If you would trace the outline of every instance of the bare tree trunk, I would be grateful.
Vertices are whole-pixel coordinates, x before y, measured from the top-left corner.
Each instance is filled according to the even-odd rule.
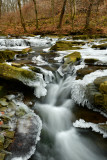
[[[76,13],[76,0],[69,0],[71,13],[71,17],[72,25],[72,29],[74,29],[74,20]]]
[[[23,28],[26,33],[27,31],[25,25],[24,19],[22,13],[21,7],[21,3],[20,0],[18,0],[18,5],[20,13],[21,23]]]
[[[62,22],[65,10],[67,0],[64,0],[63,5],[61,12],[59,21],[58,28],[61,28],[62,24]]]
[[[38,14],[37,9],[36,0],[33,0],[35,10],[36,20],[36,27],[38,30]]]
[[[86,16],[86,20],[85,29],[88,29],[89,28],[91,15],[93,4],[94,0],[90,0],[90,2],[87,12]]]
[[[51,4],[52,14],[52,19],[54,25],[54,0],[51,0]]]
[[[0,0],[0,18],[1,20],[1,16],[2,10],[1,12],[2,8],[2,0]]]

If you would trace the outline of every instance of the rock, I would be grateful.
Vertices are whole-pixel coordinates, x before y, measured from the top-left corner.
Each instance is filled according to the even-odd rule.
[[[92,48],[103,50],[103,49],[107,49],[107,43],[103,43],[105,44],[95,45],[93,45]]]
[[[8,130],[4,132],[4,136],[8,138],[13,138],[15,133],[14,131],[8,131]]]
[[[100,70],[98,69],[102,70],[107,69],[107,67],[101,66],[87,66],[81,69],[77,70],[77,75],[76,79],[81,79],[86,75],[96,71],[96,70]]]
[[[4,160],[4,159],[6,155],[5,153],[0,153],[0,160]]]
[[[22,108],[18,108],[16,111],[16,115],[19,117],[21,117],[25,115],[26,113],[26,111]]]
[[[105,82],[100,84],[99,91],[102,93],[107,94],[107,81],[105,81]]]
[[[2,122],[7,122],[12,119],[8,116],[4,115],[0,115],[0,118],[4,121]]]
[[[15,67],[19,67],[19,68],[25,65],[23,64],[17,63],[13,63],[12,61],[11,65]]]
[[[8,129],[12,128],[8,125],[4,124],[0,126],[1,129]]]
[[[26,48],[21,51],[14,51],[10,50],[0,51],[0,62],[4,62],[8,60],[12,60],[13,59],[15,55],[20,54],[25,54],[33,50],[30,48]]]
[[[9,146],[13,141],[12,139],[8,138],[6,138],[5,141],[4,145],[4,149],[8,148]]]
[[[100,61],[98,59],[88,58],[90,59],[86,59],[83,61],[87,64],[95,64],[93,63]]]
[[[101,83],[103,83],[107,81],[107,76],[102,76],[104,77],[98,77],[98,78],[94,80],[94,84],[99,88]]]
[[[7,103],[5,98],[1,98],[0,100],[0,104],[3,106],[7,106],[8,105],[8,101]]]
[[[74,52],[65,56],[64,57],[64,63],[65,65],[71,63],[72,63],[72,64],[81,59],[81,55],[80,52]]]
[[[0,106],[0,113],[2,111],[4,112],[9,108],[5,107]]]
[[[36,75],[35,72],[20,68],[19,68],[12,66],[9,65],[5,63],[0,63],[0,77],[7,80],[16,80],[21,82],[25,84],[25,85],[29,85],[29,81],[31,81],[35,80]]]
[[[58,51],[71,50],[81,49],[80,45],[81,46],[85,44],[84,42],[77,42],[73,41],[75,42],[69,41],[58,41],[58,43],[57,41],[55,45],[51,47],[50,51]],[[75,46],[76,46],[76,47],[75,48]]]

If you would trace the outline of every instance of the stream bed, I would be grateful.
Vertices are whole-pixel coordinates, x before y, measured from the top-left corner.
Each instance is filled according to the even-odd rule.
[[[71,36],[67,36],[62,38],[54,37],[46,37],[37,36],[33,37],[24,37],[20,39],[0,39],[0,48],[3,50],[7,49],[12,50],[20,50],[31,46],[32,50],[30,53],[23,56],[19,55],[12,61],[6,63],[10,65],[13,63],[24,64],[22,68],[28,70],[33,66],[33,71],[38,71],[39,81],[34,84],[30,82],[29,85],[31,87],[36,87],[35,94],[34,96],[29,88],[25,89],[15,89],[19,90],[24,98],[22,98],[24,103],[29,106],[31,110],[41,118],[42,122],[42,128],[40,137],[40,141],[36,144],[36,148],[28,157],[24,152],[24,156],[20,156],[20,153],[6,159],[19,160],[27,160],[28,158],[31,160],[97,160],[107,160],[107,131],[99,129],[99,124],[107,124],[107,113],[101,109],[93,107],[93,103],[91,104],[90,90],[87,89],[87,85],[93,83],[94,80],[99,77],[107,76],[107,49],[102,50],[98,49],[92,49],[92,44],[97,45],[101,44],[104,39],[84,40],[73,40]],[[51,46],[55,45],[59,41],[84,42],[80,49],[57,51],[50,51]],[[80,52],[82,59],[76,63],[72,64],[68,63],[64,66],[64,57],[74,52]],[[87,67],[89,71],[93,65],[93,71],[85,75],[81,78],[77,78],[77,74],[78,70]],[[94,63],[89,64],[85,62],[85,59],[96,59],[98,60]],[[13,88],[12,90],[13,94],[15,91]],[[30,143],[30,138],[27,142]]]

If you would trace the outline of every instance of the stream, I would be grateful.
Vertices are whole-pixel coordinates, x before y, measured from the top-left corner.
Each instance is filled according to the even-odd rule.
[[[69,50],[67,51],[58,51],[54,54],[49,53],[49,48],[53,45],[58,41],[58,37],[54,38],[48,37],[35,36],[37,37],[25,37],[22,39],[16,39],[10,40],[4,39],[0,39],[0,47],[3,49],[7,49],[20,50],[29,46],[34,50],[30,54],[23,56],[25,57],[17,56],[14,60],[15,63],[23,63],[28,64],[39,69],[41,74],[43,75],[44,83],[40,88],[43,96],[41,96],[39,90],[37,94],[38,94],[34,101],[35,102],[31,109],[41,118],[42,122],[42,129],[41,133],[40,140],[37,145],[35,153],[30,157],[30,160],[93,160],[107,160],[107,134],[99,129],[98,126],[99,123],[106,123],[107,119],[104,113],[99,111],[91,106],[84,94],[84,92],[86,85],[93,82],[97,77],[102,76],[107,76],[107,69],[103,70],[96,70],[96,71],[86,75],[83,79],[76,80],[76,71],[81,68],[85,67],[84,59],[88,57],[89,58],[96,58],[100,60],[100,65],[107,65],[107,50],[94,50],[91,48],[92,44],[99,44],[101,39],[94,40],[94,42],[88,42],[85,39],[85,44],[81,50],[75,50],[80,52],[82,57],[82,61],[78,64],[73,66],[68,66],[63,69],[63,57],[74,51]],[[60,39],[62,40],[69,41],[69,39],[72,40],[72,37],[65,37]],[[13,160],[27,160],[26,156],[24,159],[22,159],[17,157]],[[27,65],[23,67],[28,69]],[[42,54],[46,52],[48,54]],[[82,41],[81,39],[77,41]]]

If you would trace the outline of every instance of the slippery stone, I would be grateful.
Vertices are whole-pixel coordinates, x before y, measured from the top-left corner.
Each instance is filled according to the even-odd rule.
[[[107,49],[107,43],[103,43],[105,44],[95,45],[93,45],[92,48],[98,49],[102,50]]]
[[[80,52],[74,52],[65,56],[64,57],[64,64],[75,63],[75,62],[80,60],[81,59],[81,55]]]
[[[51,47],[50,51],[58,51],[71,50],[81,49],[81,46],[84,45],[84,42],[77,42],[73,41],[75,42],[69,41],[57,41],[59,42],[55,42],[57,43]]]

